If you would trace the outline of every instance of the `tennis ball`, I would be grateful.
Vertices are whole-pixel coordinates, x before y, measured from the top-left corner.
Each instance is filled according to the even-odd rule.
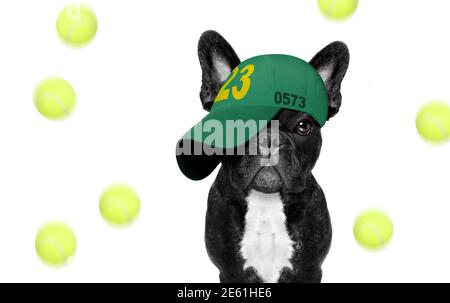
[[[72,256],[73,256],[76,250],[76,238],[74,233],[70,227],[61,222],[50,222],[41,227],[37,234],[35,241],[35,248],[38,255],[44,262],[50,265],[62,265]]]
[[[318,4],[320,9],[325,16],[331,19],[336,20],[343,20],[349,18],[354,13],[357,8],[358,4],[358,0],[318,0]]]
[[[95,13],[87,6],[79,4],[71,4],[64,8],[59,15],[57,19],[56,26],[57,31],[61,39],[70,46],[80,47],[85,45],[91,41],[95,37],[97,30],[97,19]]]
[[[122,226],[132,222],[137,216],[140,209],[140,201],[138,196],[134,190],[127,185],[120,184],[109,186],[102,194],[99,203],[100,212],[104,219],[112,224]]]
[[[426,104],[420,109],[416,117],[416,128],[420,136],[426,141],[433,144],[443,143],[447,141],[450,137],[450,106],[447,104],[442,102],[434,101]]]
[[[72,86],[66,81],[60,78],[50,78],[41,82],[34,91],[34,103],[37,110],[44,116],[50,119],[61,119],[67,117],[74,109],[76,102],[76,95]]]
[[[380,249],[387,245],[391,239],[393,234],[393,227],[392,222],[388,215],[382,211],[378,210],[367,210],[359,215],[355,220],[353,230],[354,236],[357,242],[362,246],[366,248],[371,250],[375,250]]]

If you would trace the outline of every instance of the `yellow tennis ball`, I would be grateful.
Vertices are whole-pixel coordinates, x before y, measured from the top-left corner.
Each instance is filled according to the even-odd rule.
[[[140,200],[137,194],[130,186],[122,184],[117,184],[109,187],[102,193],[99,204],[100,212],[105,220],[115,225],[125,225],[135,220],[138,215],[140,208]]]
[[[76,94],[72,86],[66,81],[60,78],[50,78],[41,82],[36,88],[34,92],[34,103],[37,110],[44,116],[50,119],[61,119],[67,117],[74,109],[76,102]]]
[[[71,257],[75,254],[77,244],[75,235],[71,228],[62,222],[50,222],[41,227],[36,236],[35,243],[35,248],[38,255],[44,262],[50,265],[63,265]]]
[[[419,111],[416,117],[416,128],[420,136],[426,141],[433,144],[444,143],[450,139],[450,106],[443,102],[433,101],[435,102],[430,102],[423,106]]]
[[[320,9],[325,16],[331,19],[336,20],[343,20],[349,18],[356,11],[358,4],[358,0],[318,0],[318,4]]]
[[[367,210],[359,215],[356,219],[354,223],[353,231],[356,241],[362,246],[366,248],[371,250],[375,250],[380,249],[386,246],[390,241],[392,237],[393,233],[393,225],[391,220],[387,214],[382,211],[378,210]]]
[[[79,4],[71,4],[64,8],[57,18],[56,27],[60,38],[69,45],[77,47],[83,46],[90,42],[95,37],[97,30],[97,18],[94,12],[87,6]]]

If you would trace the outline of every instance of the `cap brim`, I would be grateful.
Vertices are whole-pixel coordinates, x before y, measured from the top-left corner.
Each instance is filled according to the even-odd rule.
[[[237,107],[232,106],[219,108],[211,112],[187,132],[177,143],[177,162],[180,169],[185,176],[193,180],[200,180],[208,176],[217,166],[221,161],[222,155],[227,154],[226,150],[235,149],[241,146],[250,140],[260,132],[280,111],[280,107],[242,106]]]

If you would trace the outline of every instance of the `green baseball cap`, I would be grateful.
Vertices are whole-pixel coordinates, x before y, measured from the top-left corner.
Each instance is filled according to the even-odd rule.
[[[177,161],[180,168],[187,177],[194,180],[200,180],[209,175],[221,161],[221,155],[225,154],[224,150],[233,150],[247,142],[255,136],[283,109],[288,109],[308,113],[320,126],[324,125],[328,117],[328,93],[321,77],[312,65],[294,56],[274,54],[257,56],[241,62],[232,72],[219,91],[208,115],[193,127],[177,142]]]

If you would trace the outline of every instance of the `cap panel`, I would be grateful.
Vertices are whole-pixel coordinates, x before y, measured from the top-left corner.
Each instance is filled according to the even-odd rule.
[[[328,117],[328,93],[322,79],[316,70],[308,63],[295,57],[284,55],[273,55],[276,57],[272,62],[272,66],[273,80],[268,85],[271,89],[268,96],[274,104],[282,108],[304,112],[310,115],[323,127]]]
[[[316,70],[308,63],[296,57],[285,55],[262,55],[245,60],[235,68],[221,89],[212,107],[211,112],[215,111],[216,109],[228,107],[238,107],[243,105],[262,106],[274,106],[304,112],[310,115],[323,127],[328,117],[328,93],[322,79]]]

